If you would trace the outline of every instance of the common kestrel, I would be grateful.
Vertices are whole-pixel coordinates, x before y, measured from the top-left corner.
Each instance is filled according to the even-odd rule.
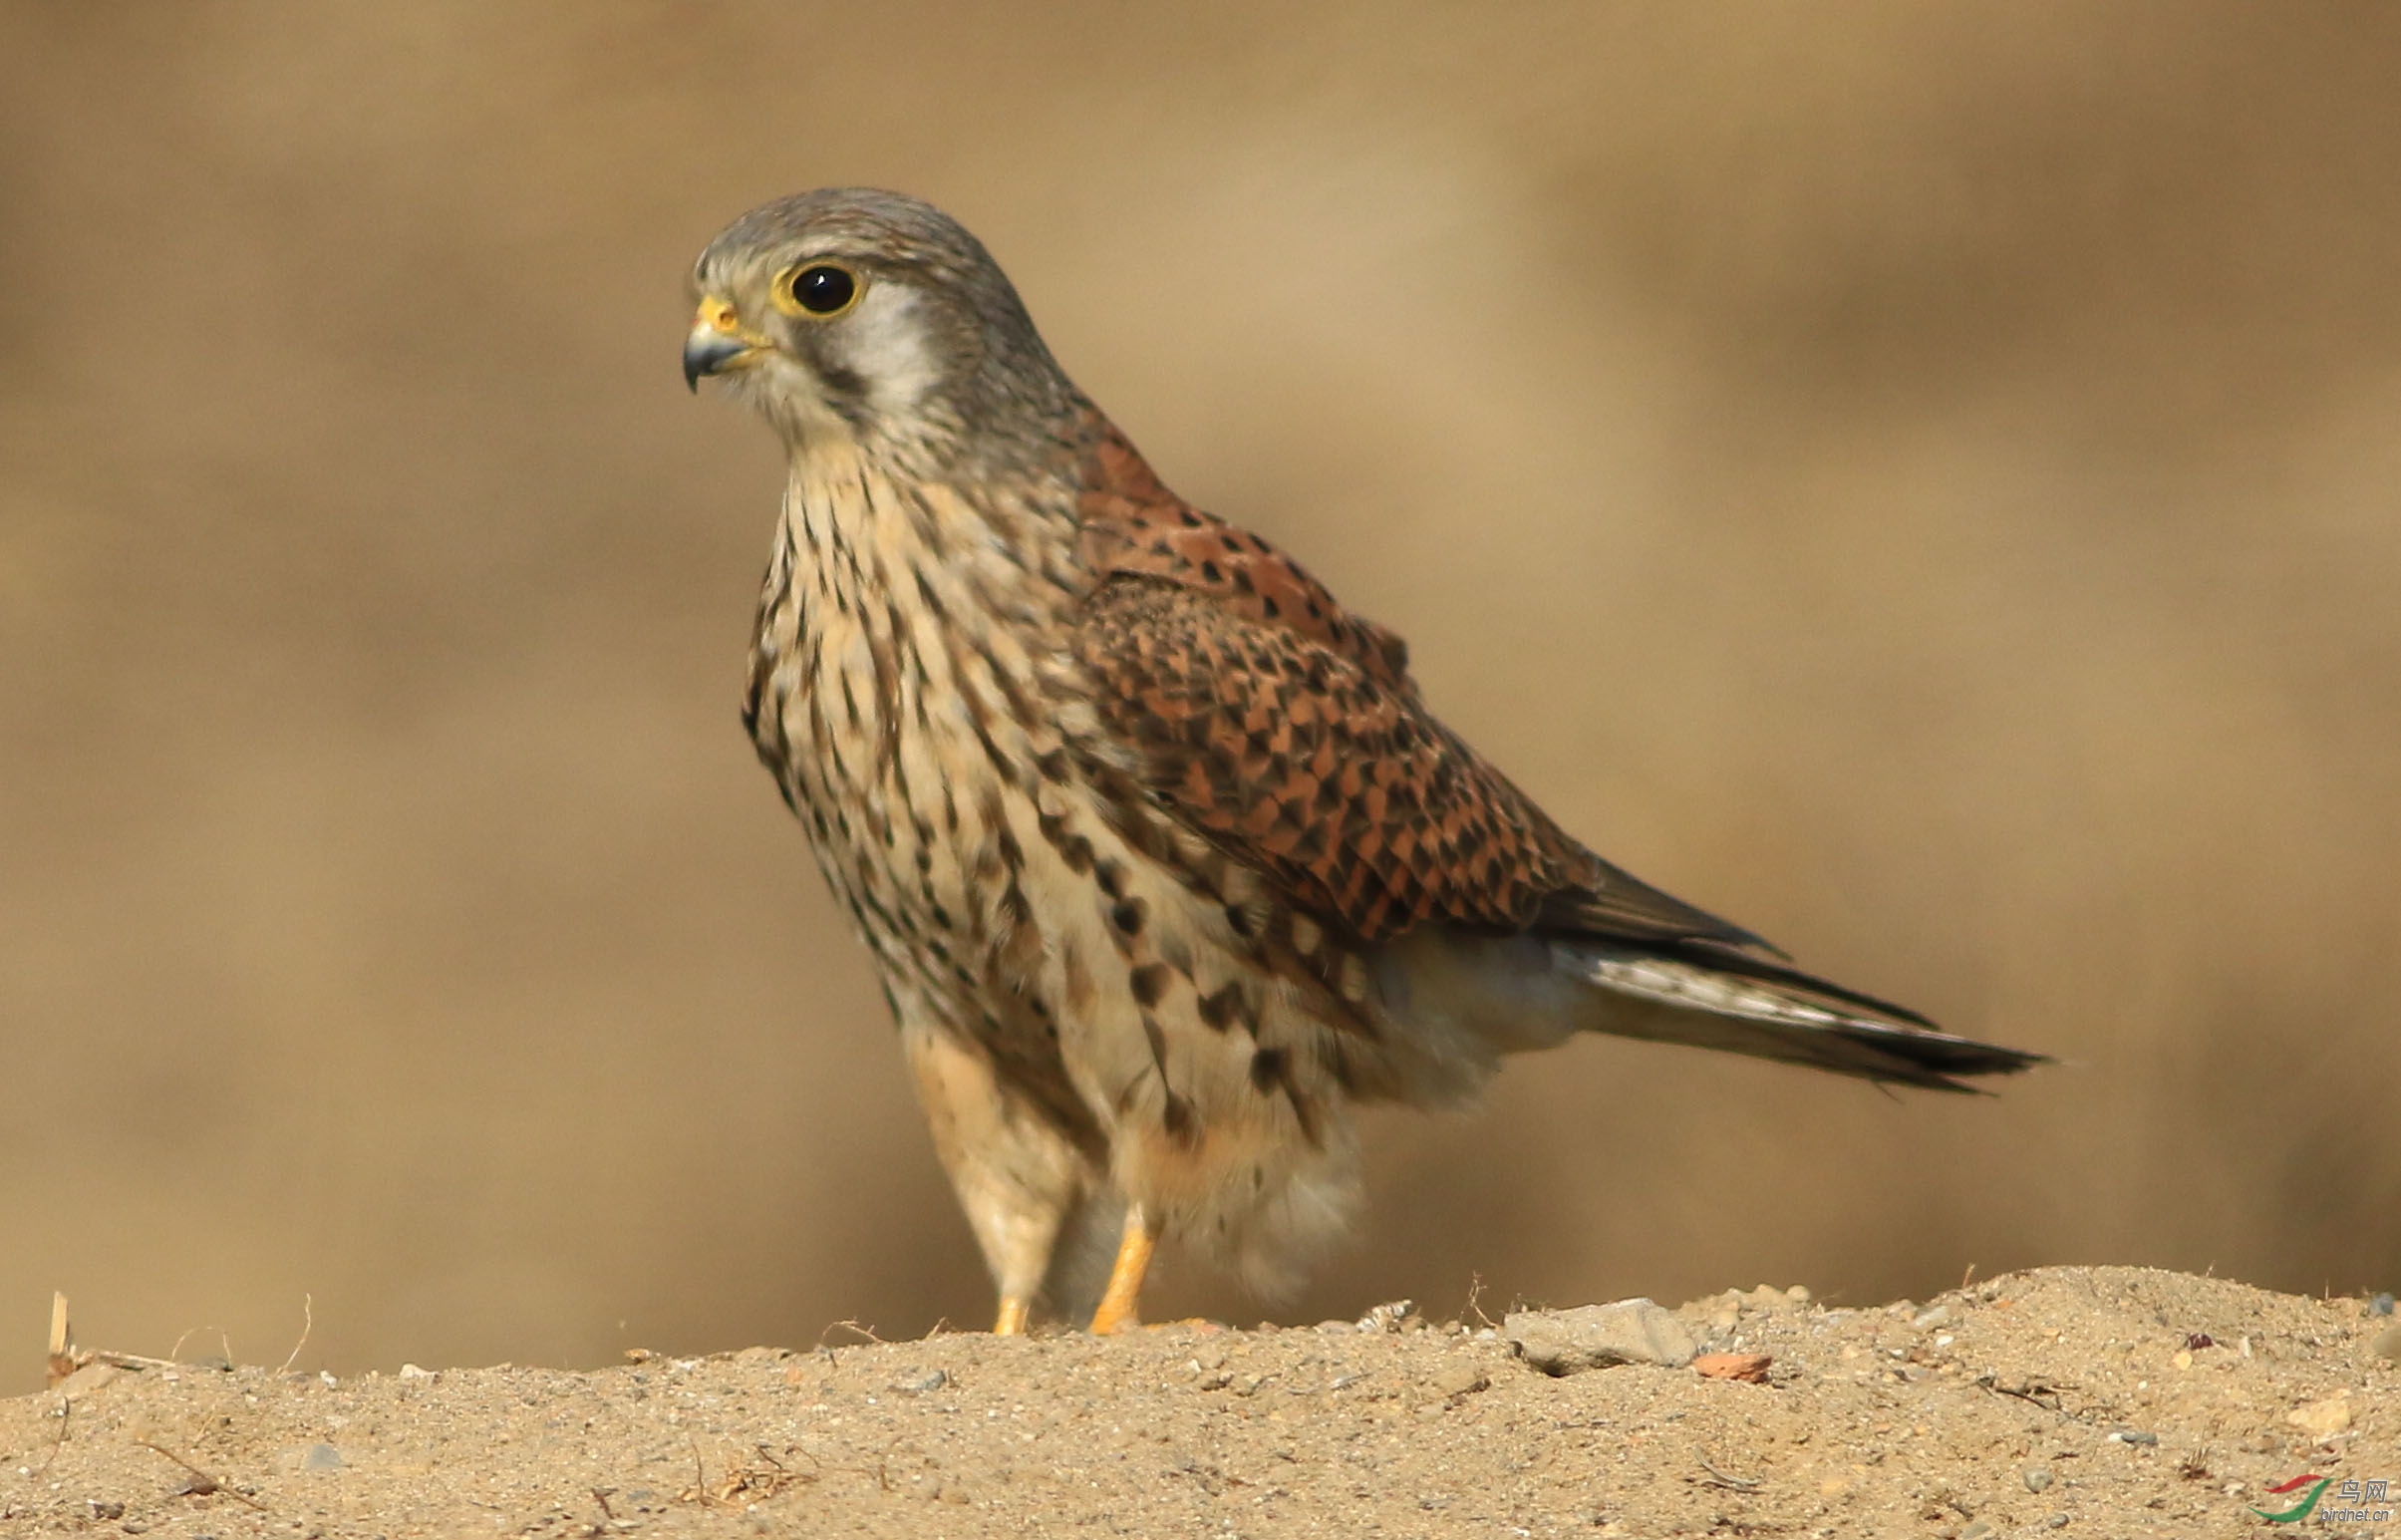
[[[1350,611],[1269,541],[1182,502],[1053,360],[1009,280],[975,237],[933,206],[892,192],[838,187],[792,196],[746,213],[708,246],[692,273],[699,311],[682,356],[688,383],[717,376],[772,423],[788,451],[788,481],[757,613],[744,720],[878,968],[936,1144],[997,1282],[999,1332],[1023,1331],[1037,1302],[1106,1333],[1133,1320],[1154,1236],[1172,1233],[1266,1292],[1286,1287],[1358,1206],[1355,1103],[1455,1104],[1486,1082],[1502,1057],[1592,1031],[1745,1053],[1881,1081],[1960,1090],[1956,1077],[2020,1071],[2041,1057],[1944,1034],[1915,1013],[1793,970],[1752,934],[1639,881],[1586,849],[1426,709],[1397,635]]]

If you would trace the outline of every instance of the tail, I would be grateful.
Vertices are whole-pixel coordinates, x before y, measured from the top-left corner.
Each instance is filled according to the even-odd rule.
[[[1677,1043],[1799,1065],[1870,1080],[1964,1092],[1976,1089],[1955,1078],[2017,1073],[2050,1061],[2048,1056],[1992,1045],[1943,1032],[1915,1012],[1716,943],[1702,941],[1642,945],[1575,936],[1549,939],[1552,968],[1594,989],[1589,1009],[1578,1013],[1577,1028],[1639,1040]]]

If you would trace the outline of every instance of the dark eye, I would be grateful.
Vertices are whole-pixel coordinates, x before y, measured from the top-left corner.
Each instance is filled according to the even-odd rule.
[[[829,317],[845,311],[858,296],[858,284],[852,273],[842,267],[826,263],[813,263],[785,270],[775,286],[776,297],[787,312]]]

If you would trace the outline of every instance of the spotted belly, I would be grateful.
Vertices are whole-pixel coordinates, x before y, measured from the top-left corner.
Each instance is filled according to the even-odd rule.
[[[1098,788],[1073,734],[1085,712],[1026,679],[1004,682],[954,674],[959,650],[839,621],[839,614],[772,647],[752,719],[757,745],[807,828],[820,869],[873,954],[896,1016],[976,1043],[1006,1080],[1124,1196],[1272,1293],[1345,1225],[1356,1202],[1355,1150],[1341,1092],[1340,1037],[1312,992],[1266,970],[1220,891],[1198,875],[1207,847],[1164,826],[1156,807],[1128,806],[1127,787]],[[1045,703],[1023,714],[992,704],[1026,699]],[[969,650],[972,666],[989,667],[990,650]]]

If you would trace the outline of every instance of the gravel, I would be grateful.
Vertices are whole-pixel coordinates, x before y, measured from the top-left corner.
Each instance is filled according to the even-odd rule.
[[[1632,1363],[1557,1379],[1501,1341],[1429,1329],[1245,1332],[1183,1324],[1113,1338],[946,1336],[915,1342],[669,1358],[586,1372],[513,1367],[324,1376],[253,1368],[127,1371],[0,1402],[0,1535],[250,1537],[914,1535],[1093,1534],[1562,1536],[1744,1533],[1973,1540],[2063,1530],[2106,1537],[2255,1533],[2245,1502],[2304,1471],[2401,1479],[2401,1369],[2371,1349],[2389,1323],[2360,1299],[2299,1299],[2172,1273],[2102,1267],[2006,1275],[1929,1304],[1949,1313],[1939,1334],[1915,1326],[1924,1309],[1825,1311],[1784,1291],[1722,1294],[1675,1310],[1600,1308],[1695,1340],[1730,1310],[1743,1350],[1773,1359],[1766,1384],[1707,1378],[1692,1367]],[[1510,1336],[1592,1311],[1513,1315]],[[2199,1335],[2254,1350],[2186,1346]]]

